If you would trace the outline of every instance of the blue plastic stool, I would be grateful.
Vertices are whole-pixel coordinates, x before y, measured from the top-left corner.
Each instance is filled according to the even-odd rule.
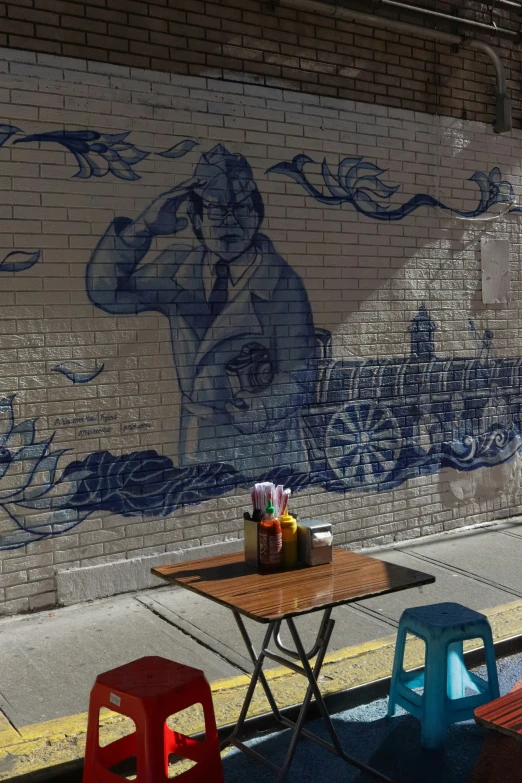
[[[407,609],[403,613],[400,620],[395,653],[389,700],[388,715],[392,717],[398,704],[422,722],[422,744],[424,748],[439,749],[444,743],[447,726],[460,721],[472,719],[475,708],[499,697],[498,679],[492,633],[487,617],[459,604],[449,602]],[[463,640],[481,638],[484,644],[488,678],[487,683],[466,669],[463,656]],[[423,639],[426,645],[425,671],[404,671],[403,661],[407,632]],[[472,689],[476,694],[469,696],[465,695],[466,689]],[[425,688],[422,694],[415,693],[414,688]]]

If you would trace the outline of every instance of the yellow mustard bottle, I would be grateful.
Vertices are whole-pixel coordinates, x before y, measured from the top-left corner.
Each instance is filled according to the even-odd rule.
[[[279,519],[282,530],[282,565],[284,570],[295,568],[297,564],[298,547],[297,546],[297,522],[295,518],[288,514],[287,509]]]

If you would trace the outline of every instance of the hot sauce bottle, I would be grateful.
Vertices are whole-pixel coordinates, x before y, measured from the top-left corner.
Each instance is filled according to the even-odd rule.
[[[282,530],[280,522],[275,514],[275,510],[271,498],[259,527],[259,568],[261,572],[272,572],[281,569],[282,563]]]

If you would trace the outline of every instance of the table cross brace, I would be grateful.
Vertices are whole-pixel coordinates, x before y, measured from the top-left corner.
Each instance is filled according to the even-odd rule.
[[[306,652],[292,617],[285,618],[295,647],[295,651],[286,647],[281,640],[281,621],[269,622],[259,655],[256,653],[241,616],[237,611],[233,611],[236,622],[254,667],[253,672],[237,724],[232,734],[221,743],[221,749],[233,745],[250,757],[263,764],[277,774],[277,783],[282,783],[286,780],[296,749],[298,740],[303,736],[352,765],[386,783],[394,783],[389,777],[346,754],[341,745],[322,695],[317,681],[319,677],[335,622],[331,617],[332,607],[325,609],[315,643],[310,651]],[[292,729],[289,746],[282,767],[276,765],[264,756],[240,740],[251,702],[258,681],[262,686],[275,719],[281,726]],[[282,715],[263,671],[263,664],[267,658],[272,660],[305,677],[309,686],[295,722]],[[314,697],[330,737],[331,743],[303,727],[312,697]],[[284,655],[273,652],[268,648],[273,637],[275,645]],[[312,657],[316,658],[313,668],[310,662]]]

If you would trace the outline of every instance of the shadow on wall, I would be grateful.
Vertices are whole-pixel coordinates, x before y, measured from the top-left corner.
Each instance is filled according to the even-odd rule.
[[[483,79],[484,64],[474,65],[475,54],[442,43],[395,33],[378,31],[386,57],[385,63],[366,46],[373,27],[323,15],[290,9],[274,2],[267,3],[261,0],[244,7],[225,7],[209,13],[220,17],[212,19],[204,40],[190,41],[189,74],[197,76],[224,75],[230,80],[247,81],[260,85],[272,78],[313,94],[336,96],[341,88],[345,97],[357,101],[376,102],[386,106],[386,94],[383,88],[392,74],[401,73],[407,77],[403,87],[409,92],[404,107],[433,114],[440,112],[461,119],[483,119],[483,115],[494,116],[494,84],[491,78]],[[169,62],[158,67],[184,73],[187,63],[184,53],[176,42],[167,50],[165,34],[152,32],[152,41],[156,38],[162,53],[157,56]],[[473,97],[468,106],[455,105],[455,90],[471,92]],[[401,15],[405,20],[418,25],[422,21],[417,14]],[[411,59],[417,51],[411,47],[418,46],[422,51],[409,75]],[[127,31],[121,24],[119,36],[132,39],[136,31]],[[454,32],[454,26],[441,24],[450,32]],[[178,33],[175,22],[170,22],[174,34]],[[473,80],[474,75],[480,80],[480,89]],[[506,14],[502,14],[502,24],[506,24]],[[397,76],[395,86],[403,86]],[[466,109],[474,115],[466,118]],[[487,14],[482,21],[490,22]],[[392,97],[394,107],[398,98]],[[246,36],[240,33],[247,28]]]

